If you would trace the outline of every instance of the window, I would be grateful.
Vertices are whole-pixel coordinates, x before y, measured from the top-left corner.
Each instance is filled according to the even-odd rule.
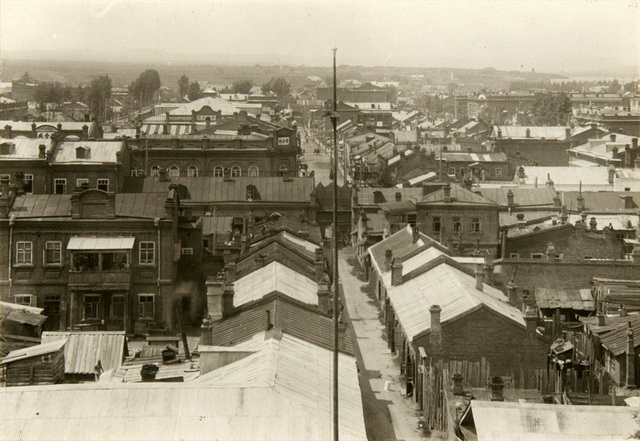
[[[248,169],[248,176],[251,177],[259,177],[259,168],[256,166],[250,166]]]
[[[252,200],[256,199],[257,193],[255,186],[251,185],[248,185],[246,188],[246,199],[248,200]]]
[[[286,165],[282,164],[279,168],[279,173],[281,177],[286,175],[285,174],[288,172],[288,167]]]
[[[216,166],[214,169],[214,177],[223,177],[224,175],[224,168],[221,166]]]
[[[182,255],[193,255],[193,248],[182,248],[181,251]]]
[[[33,174],[25,174],[24,177],[24,191],[29,194],[33,192]]]
[[[76,159],[85,159],[90,157],[90,148],[81,147],[77,147],[76,150]]]
[[[54,194],[65,194],[66,192],[66,179],[64,178],[56,178],[58,179],[54,179]]]
[[[180,172],[179,167],[174,165],[175,166],[171,166],[168,171],[168,175],[171,177],[178,177],[180,176]]]
[[[142,265],[153,265],[155,262],[155,242],[149,241],[145,242],[140,242],[139,255],[139,263]]]
[[[16,244],[16,264],[21,265],[30,265],[33,263],[32,258],[33,244],[29,241],[18,241]]]
[[[105,253],[101,253],[102,257],[102,266],[101,270],[106,271],[120,271],[129,269],[128,260],[128,252],[107,252]]]
[[[45,244],[45,255],[44,264],[62,264],[62,243],[59,241],[47,241]]]
[[[76,187],[82,187],[83,183],[84,184],[88,185],[89,183],[89,179],[87,178],[77,178],[76,181]]]
[[[231,168],[231,177],[241,177],[241,169],[239,166],[235,166]]]
[[[519,253],[510,253],[510,256],[508,256],[512,259],[518,259],[519,257]]]
[[[441,218],[439,217],[433,217],[432,224],[432,230],[436,232],[440,232],[441,230]]]
[[[594,258],[591,256],[586,256],[585,255],[584,260],[591,260]]]
[[[154,318],[155,314],[155,296],[152,294],[139,294],[138,299],[139,302],[138,307],[138,318]]]
[[[495,177],[502,177],[503,175],[503,171],[501,167],[496,167],[495,170]]]
[[[290,143],[290,138],[288,137],[278,137],[278,145],[282,146],[291,144]]]
[[[197,177],[198,175],[198,168],[195,166],[189,166],[187,172],[187,176],[192,177]]]
[[[97,188],[100,190],[107,192],[109,191],[109,179],[107,178],[99,178],[97,181]]]
[[[449,168],[449,173],[455,175],[456,173],[456,167],[452,167],[454,166],[450,167]]]
[[[11,180],[11,175],[9,174],[0,174],[0,180],[9,181]]]
[[[481,229],[481,225],[480,220],[479,218],[472,218],[471,221],[471,232],[475,233],[479,233]]]
[[[112,296],[112,299],[110,315],[112,319],[120,319],[124,318],[125,304],[125,299],[124,295],[116,294]]]
[[[152,168],[151,166],[150,175],[152,177],[157,177],[159,176],[160,168],[159,166],[153,166]]]
[[[83,308],[83,320],[92,319],[100,319],[100,294],[85,294],[83,300],[84,303]]]
[[[461,218],[459,217],[453,217],[453,231],[456,232],[462,232],[462,225]]]
[[[14,303],[19,305],[26,306],[35,306],[34,297],[33,295],[23,294],[18,294],[20,295],[15,295],[15,301]]]
[[[531,256],[531,259],[539,260],[543,258],[543,253],[531,253],[530,258]]]
[[[138,174],[137,169],[133,168],[135,169],[131,169],[131,173],[130,176],[133,177],[137,177]]]

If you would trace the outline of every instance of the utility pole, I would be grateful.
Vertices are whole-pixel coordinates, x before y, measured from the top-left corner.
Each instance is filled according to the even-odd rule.
[[[339,305],[338,260],[338,204],[337,200],[338,192],[338,155],[337,132],[337,86],[336,63],[336,56],[337,48],[333,48],[333,113],[331,117],[333,128],[333,141],[334,145],[333,164],[333,179],[334,183],[333,192],[333,322],[334,326],[333,367],[333,441],[339,441],[339,435],[338,382],[338,357],[339,335]]]

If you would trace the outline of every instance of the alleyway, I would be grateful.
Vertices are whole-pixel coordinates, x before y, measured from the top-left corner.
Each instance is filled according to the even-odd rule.
[[[378,317],[379,310],[374,301],[368,297],[363,288],[366,283],[358,278],[359,271],[352,248],[348,247],[340,251],[339,266],[341,286],[347,312],[346,317],[356,344],[356,354],[360,371],[360,381],[368,440],[421,440],[417,428],[419,413],[417,406],[410,398],[406,399],[400,395],[401,384],[398,370],[383,338],[383,327]],[[390,391],[385,390],[385,381],[391,381]]]

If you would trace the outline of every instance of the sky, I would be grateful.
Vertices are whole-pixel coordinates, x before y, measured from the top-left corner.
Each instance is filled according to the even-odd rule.
[[[337,46],[339,64],[432,67],[458,67],[550,71],[575,65],[576,69],[611,65],[640,66],[640,2],[608,0],[576,1],[358,1],[280,1],[172,2],[22,1],[2,0],[0,4],[0,59],[37,51],[74,52],[88,57],[126,60],[129,56],[155,57],[160,53],[167,58],[183,59],[191,54],[218,54],[262,58],[277,54],[277,60],[289,64],[326,65],[331,56],[331,49]]]

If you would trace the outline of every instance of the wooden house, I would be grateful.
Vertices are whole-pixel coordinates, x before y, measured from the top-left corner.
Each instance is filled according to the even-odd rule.
[[[30,385],[51,384],[61,382],[64,377],[65,362],[64,361],[64,347],[67,340],[63,339],[49,343],[16,350],[11,352],[0,362],[0,366],[5,369],[6,386],[19,386]]]

